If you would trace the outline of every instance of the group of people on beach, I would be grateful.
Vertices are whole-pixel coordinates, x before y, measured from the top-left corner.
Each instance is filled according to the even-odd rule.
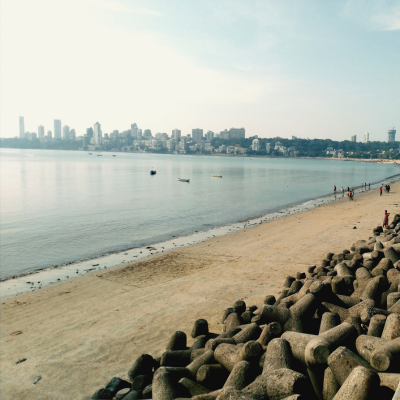
[[[386,193],[390,193],[390,185],[388,184],[384,185],[383,181],[379,189],[380,193],[380,195],[381,197],[384,189]],[[353,201],[354,199],[354,189],[347,187],[347,195],[350,201]],[[362,189],[367,190],[367,186],[370,191],[370,188],[371,184],[369,183],[362,183],[361,186]],[[337,190],[336,185],[334,185],[334,193],[335,197],[336,195]],[[345,188],[341,187],[341,191],[342,197],[343,198],[344,193],[344,189]]]
[[[389,217],[390,213],[388,213],[385,209],[383,223],[383,227],[385,227],[389,225]],[[347,187],[347,194],[350,201],[354,201],[354,190],[349,187]],[[384,185],[383,181],[382,184],[379,189],[380,191],[380,196],[382,196],[383,186],[388,194],[390,191],[390,185],[388,184]],[[366,183],[361,185],[361,187],[366,189],[367,188],[367,184]],[[344,189],[345,188],[341,187],[341,192],[343,198],[344,193]],[[334,193],[336,196],[336,185],[334,185]],[[368,187],[370,190],[370,184],[369,182]]]
[[[383,188],[384,186],[385,188],[385,192],[389,193],[390,191],[390,186],[389,184],[385,185],[383,185],[383,182],[380,188],[380,196],[382,196]]]

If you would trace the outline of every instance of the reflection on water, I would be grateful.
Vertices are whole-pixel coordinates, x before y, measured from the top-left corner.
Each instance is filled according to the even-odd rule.
[[[118,153],[116,158],[105,152],[101,158],[84,152],[1,149],[1,255],[2,277],[64,262],[90,257],[110,251],[148,244],[245,219],[294,203],[332,193],[332,187],[358,186],[362,181],[375,182],[398,172],[398,167],[364,163],[317,160],[228,157],[133,154]],[[177,182],[177,177],[190,179],[190,183]],[[211,174],[223,175],[222,179],[211,178]],[[157,175],[150,176],[151,168],[157,169]]]

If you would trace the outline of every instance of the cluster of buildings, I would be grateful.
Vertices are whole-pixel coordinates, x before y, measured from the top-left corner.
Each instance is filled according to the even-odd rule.
[[[389,129],[387,133],[387,141],[388,143],[395,142],[395,139],[396,131],[394,127],[390,129]],[[370,142],[369,133],[370,132],[365,132],[364,135],[364,143],[366,143]],[[351,142],[357,142],[357,135],[352,135],[351,138]]]
[[[140,151],[172,152],[178,154],[184,154],[188,152],[213,153],[244,154],[249,150],[266,154],[276,153],[286,157],[296,157],[299,153],[295,147],[285,147],[278,141],[273,144],[262,139],[263,147],[258,137],[254,135],[250,148],[242,147],[238,144],[229,145],[229,142],[221,145],[221,141],[237,141],[243,143],[242,139],[245,139],[245,128],[233,128],[216,133],[210,130],[204,133],[203,129],[196,128],[192,130],[191,134],[185,135],[178,129],[172,130],[171,135],[164,133],[157,133],[153,135],[150,129],[140,129],[134,122],[129,129],[122,132],[114,130],[110,133],[103,134],[100,123],[96,122],[93,127],[87,128],[85,135],[77,137],[75,130],[66,125],[62,126],[61,120],[55,119],[53,132],[49,130],[46,134],[43,125],[39,126],[37,132],[25,132],[24,117],[19,117],[19,138],[31,140],[36,139],[43,141],[61,140],[72,141],[81,141],[83,150]],[[326,150],[326,155],[338,158],[345,157],[345,152],[341,149],[336,150],[328,146]],[[394,127],[388,130],[387,139],[389,143],[395,141],[396,131]],[[367,131],[364,135],[364,144],[371,141]],[[221,139],[219,146],[213,146],[215,137]],[[357,135],[352,135],[350,141],[357,142]],[[297,140],[297,136],[292,136],[292,140]]]
[[[196,152],[223,152],[235,154],[244,154],[246,150],[238,145],[232,146],[220,146],[215,148],[211,145],[211,141],[215,138],[219,137],[224,140],[245,138],[245,128],[233,128],[217,133],[210,131],[204,133],[202,129],[197,128],[192,130],[191,135],[182,135],[181,130],[177,129],[172,130],[171,136],[166,133],[157,133],[153,135],[150,129],[140,129],[134,122],[129,130],[121,132],[114,130],[110,133],[103,134],[100,123],[96,122],[92,127],[86,129],[86,133],[82,136],[77,137],[75,130],[66,125],[62,126],[61,120],[54,120],[54,128],[53,132],[49,130],[46,135],[43,125],[38,127],[38,132],[25,132],[24,117],[19,117],[19,138],[31,140],[38,139],[42,141],[49,141],[55,139],[68,140],[73,141],[78,140],[82,140],[82,148],[89,150],[118,150],[127,151],[144,150],[148,149],[158,151],[165,151],[179,153],[185,153],[189,151]]]

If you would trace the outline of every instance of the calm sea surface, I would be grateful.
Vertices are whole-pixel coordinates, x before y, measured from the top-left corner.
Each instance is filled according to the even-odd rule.
[[[341,161],[193,156],[116,153],[116,158],[110,153],[94,153],[90,155],[86,152],[1,149],[0,154],[1,277],[103,254],[112,251],[142,246],[226,224],[256,216],[295,203],[332,193],[333,187],[359,186],[364,182],[375,182],[400,172],[400,168],[395,166]],[[177,177],[190,179],[190,183],[177,182]],[[158,171],[155,176],[148,175],[152,167]],[[222,174],[223,179],[212,178],[210,174]]]

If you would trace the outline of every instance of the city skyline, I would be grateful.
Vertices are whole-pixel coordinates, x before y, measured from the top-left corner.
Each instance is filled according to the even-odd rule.
[[[210,141],[217,135],[224,139],[238,139],[245,138],[245,128],[230,128],[229,132],[225,127],[224,131],[216,132],[209,130],[204,134],[203,128],[192,128],[190,133],[182,135],[182,130],[178,129],[172,129],[170,137],[167,133],[158,132],[153,136],[150,129],[145,129],[144,133],[138,127],[136,123],[130,124],[130,129],[125,129],[120,133],[130,131],[133,137],[140,140],[147,137],[157,137],[157,135],[167,135],[167,137],[178,141],[183,136],[191,137],[197,142],[203,140]],[[74,128],[70,130],[68,125],[62,126],[61,120],[54,118],[54,133],[59,132],[53,136],[50,130],[47,133],[48,138],[61,139],[70,139],[71,131],[74,138],[83,137],[85,134],[77,135]],[[44,138],[44,125],[39,125],[36,132],[25,131],[25,120],[23,116],[19,116],[19,133],[18,138],[23,139],[25,132],[36,134],[38,138]],[[95,122],[93,128],[84,128],[87,135],[89,129],[92,129],[92,136],[96,144],[101,144],[102,132],[100,122]],[[386,140],[374,140],[382,142],[395,142],[396,130],[394,126],[386,131]],[[367,143],[371,141],[369,132],[365,132],[362,136],[360,142]],[[116,134],[118,137],[119,130],[113,129],[110,133],[104,132],[112,138]],[[350,142],[357,142],[357,134],[350,136]],[[281,137],[279,136],[264,136],[264,138]],[[249,135],[248,138],[255,136],[262,138],[260,135]],[[298,137],[291,135],[292,141]],[[312,138],[316,140],[321,138]]]
[[[360,136],[366,131],[377,140],[386,140],[386,126],[399,126],[398,97],[400,90],[398,49],[400,45],[400,7],[398,1],[365,2],[361,4],[354,0],[340,0],[332,3],[280,1],[226,2],[221,1],[190,3],[179,1],[104,1],[83,0],[59,1],[39,0],[33,3],[26,0],[4,0],[2,4],[1,67],[1,137],[15,137],[15,121],[21,114],[34,126],[51,127],[55,115],[75,128],[77,132],[84,132],[88,122],[102,120],[103,131],[124,130],[135,116],[140,116],[143,126],[152,126],[153,132],[171,131],[177,127],[186,133],[195,127],[208,126],[218,132],[229,126],[246,126],[247,131],[259,136],[299,137],[344,139],[356,133]]]

